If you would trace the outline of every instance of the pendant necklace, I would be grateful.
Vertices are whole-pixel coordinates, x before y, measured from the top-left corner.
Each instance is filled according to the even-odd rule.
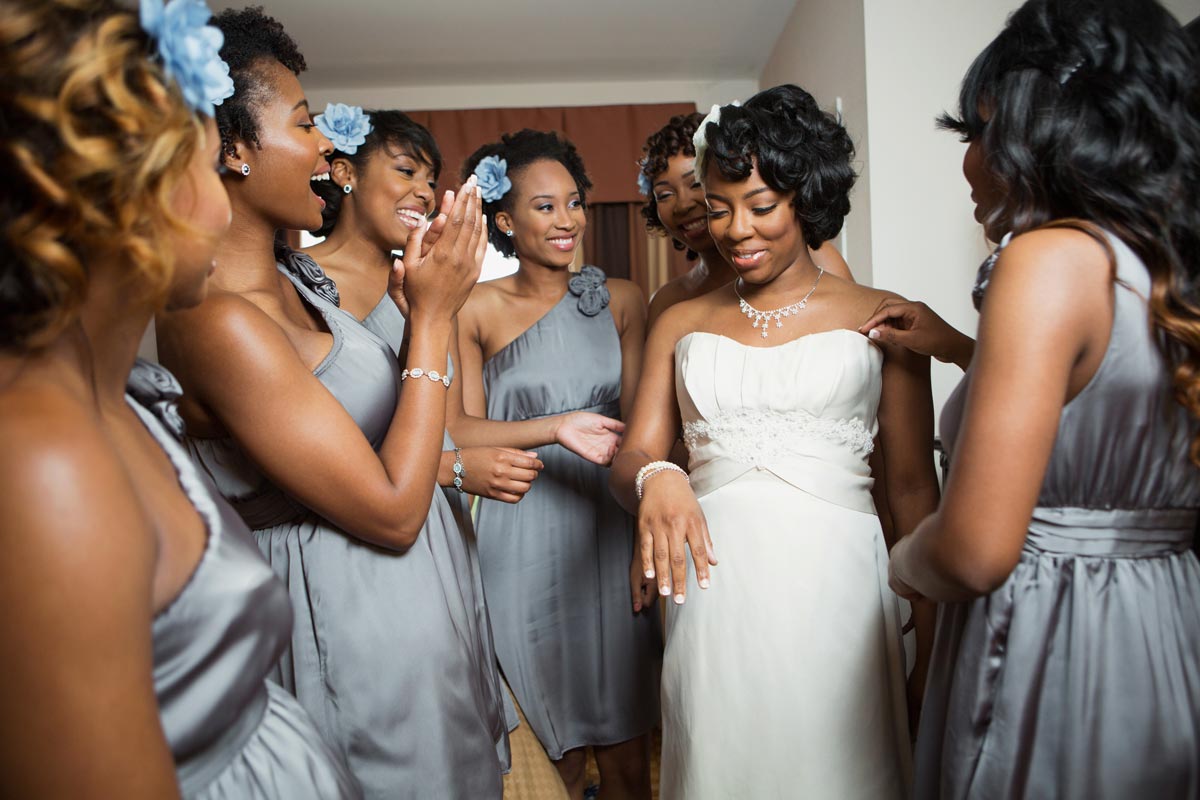
[[[782,318],[791,316],[806,308],[807,302],[816,289],[824,272],[820,266],[815,282],[805,296],[797,302],[774,310],[762,311],[752,306],[741,296],[737,286],[738,280],[734,280],[733,287],[739,301],[739,310],[753,321],[753,328],[761,328],[761,337],[765,340],[768,336],[768,325],[771,320],[775,320],[775,327],[782,328]]]

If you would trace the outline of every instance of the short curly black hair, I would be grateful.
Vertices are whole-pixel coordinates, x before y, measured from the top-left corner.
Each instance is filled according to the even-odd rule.
[[[444,162],[441,153],[430,131],[399,110],[380,110],[368,109],[363,112],[370,118],[371,131],[353,155],[336,149],[327,160],[347,159],[360,171],[373,154],[383,147],[407,149],[419,160],[429,165],[435,182],[439,179]],[[330,180],[312,182],[313,189],[326,203],[322,213],[322,226],[312,233],[318,236],[327,236],[334,230],[345,195],[343,189]]]
[[[221,139],[223,153],[234,154],[234,144],[239,141],[259,146],[257,120],[253,109],[263,101],[268,88],[264,83],[261,68],[265,62],[276,61],[297,75],[306,70],[306,62],[297,45],[277,20],[265,14],[261,6],[252,6],[240,10],[228,9],[216,15],[211,22],[224,34],[224,43],[219,54],[229,66],[235,89],[234,94],[215,108],[215,116]]]
[[[726,180],[745,180],[755,166],[766,185],[776,192],[794,193],[792,204],[808,247],[815,250],[839,233],[850,208],[849,194],[857,177],[852,165],[855,149],[849,134],[835,116],[821,110],[812,96],[797,85],[785,84],[759,92],[741,106],[726,106],[721,109],[720,124],[706,124],[707,149],[703,165],[697,165],[701,173],[714,166]]]
[[[645,155],[640,162],[640,173],[645,176],[652,186],[654,178],[667,170],[669,158],[681,154],[694,157],[693,136],[703,119],[703,113],[693,112],[689,114],[672,116],[668,123],[649,137],[642,149]],[[655,193],[652,189],[641,209],[641,213],[645,220],[646,229],[651,233],[666,235],[666,231],[659,219]],[[687,250],[687,259],[695,259],[698,255],[682,243],[672,238],[672,245],[677,250]]]
[[[512,212],[516,186],[521,172],[534,163],[545,161],[556,161],[562,164],[575,181],[582,203],[586,207],[587,193],[593,185],[586,172],[582,159],[572,142],[557,133],[524,129],[515,133],[503,134],[500,141],[483,145],[467,158],[461,170],[461,177],[464,181],[472,175],[481,160],[490,156],[497,156],[506,161],[507,175],[515,186],[496,202],[484,202],[483,213],[487,215],[490,242],[503,256],[516,257],[516,251],[512,240],[498,229],[495,219],[498,211]]]

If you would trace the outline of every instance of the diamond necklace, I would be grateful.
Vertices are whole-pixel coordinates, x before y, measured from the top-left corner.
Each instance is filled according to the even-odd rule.
[[[750,305],[741,295],[737,287],[738,280],[734,280],[733,287],[739,301],[739,310],[753,321],[753,328],[761,328],[761,335],[765,340],[768,336],[768,322],[773,319],[777,328],[782,328],[782,318],[791,316],[806,308],[807,302],[816,289],[824,272],[823,268],[819,267],[818,275],[812,286],[805,296],[797,302],[774,310],[762,311]]]

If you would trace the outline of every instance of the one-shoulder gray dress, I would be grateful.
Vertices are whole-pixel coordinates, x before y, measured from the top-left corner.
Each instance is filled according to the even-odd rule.
[[[553,760],[580,746],[614,744],[645,734],[657,724],[661,638],[657,613],[634,614],[629,603],[629,570],[634,544],[634,520],[616,504],[608,489],[608,469],[587,461],[555,443],[535,448],[546,467],[518,505],[482,499],[476,523],[483,574],[502,670],[532,728]],[[488,418],[515,421],[585,410],[618,418],[621,381],[621,344],[608,303],[603,272],[587,266],[568,292],[548,313],[485,363],[483,370]]]
[[[178,779],[183,797],[214,799],[330,800],[361,797],[357,784],[318,733],[308,715],[292,696],[265,678],[286,646],[292,619],[287,592],[260,555],[244,523],[191,462],[178,438],[184,430],[174,405],[182,393],[173,376],[160,366],[142,361],[135,366],[126,391],[128,403],[170,459],[182,489],[203,519],[208,536],[202,557],[179,595],[153,619],[153,676],[164,733],[175,760]]]
[[[341,752],[368,798],[499,798],[502,792],[500,752],[506,750],[504,715],[473,543],[460,528],[448,497],[435,489],[427,518],[415,544],[405,554],[387,550],[352,537],[303,506],[268,481],[231,439],[189,439],[190,451],[253,530],[262,553],[288,586],[296,616],[291,645],[276,669],[277,680],[298,697],[332,745]],[[335,340],[330,352],[313,372],[355,420],[376,449],[387,434],[398,398],[399,366],[390,348],[327,298],[331,283],[310,258],[286,256],[280,267],[305,302],[320,313]]]
[[[1198,426],[1172,398],[1171,382],[1148,322],[1149,275],[1144,265],[1123,242],[1108,237],[1116,256],[1115,310],[1109,346],[1093,379],[1062,411],[1056,441],[1018,565],[999,590],[968,603],[941,606],[917,746],[917,796],[921,798],[1057,798],[1085,800],[1200,797],[1200,564],[1190,549],[1200,504],[1200,471],[1188,462],[1189,446]],[[942,411],[941,432],[952,457],[971,375],[969,371]]]

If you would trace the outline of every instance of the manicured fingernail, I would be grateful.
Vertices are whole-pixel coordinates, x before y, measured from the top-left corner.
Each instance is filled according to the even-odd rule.
[[[674,597],[675,604],[683,604],[685,600],[684,594],[676,594]]]
[[[646,570],[644,574],[646,578],[654,578],[655,576],[655,571],[652,569],[648,570]]]
[[[659,594],[664,597],[670,595],[670,588],[667,586],[659,586]]]
[[[879,330],[874,328],[869,331],[867,335],[869,339],[878,340],[881,336]]]
[[[699,581],[699,586],[703,589],[709,588],[710,584],[710,580],[707,578],[701,578]]]

